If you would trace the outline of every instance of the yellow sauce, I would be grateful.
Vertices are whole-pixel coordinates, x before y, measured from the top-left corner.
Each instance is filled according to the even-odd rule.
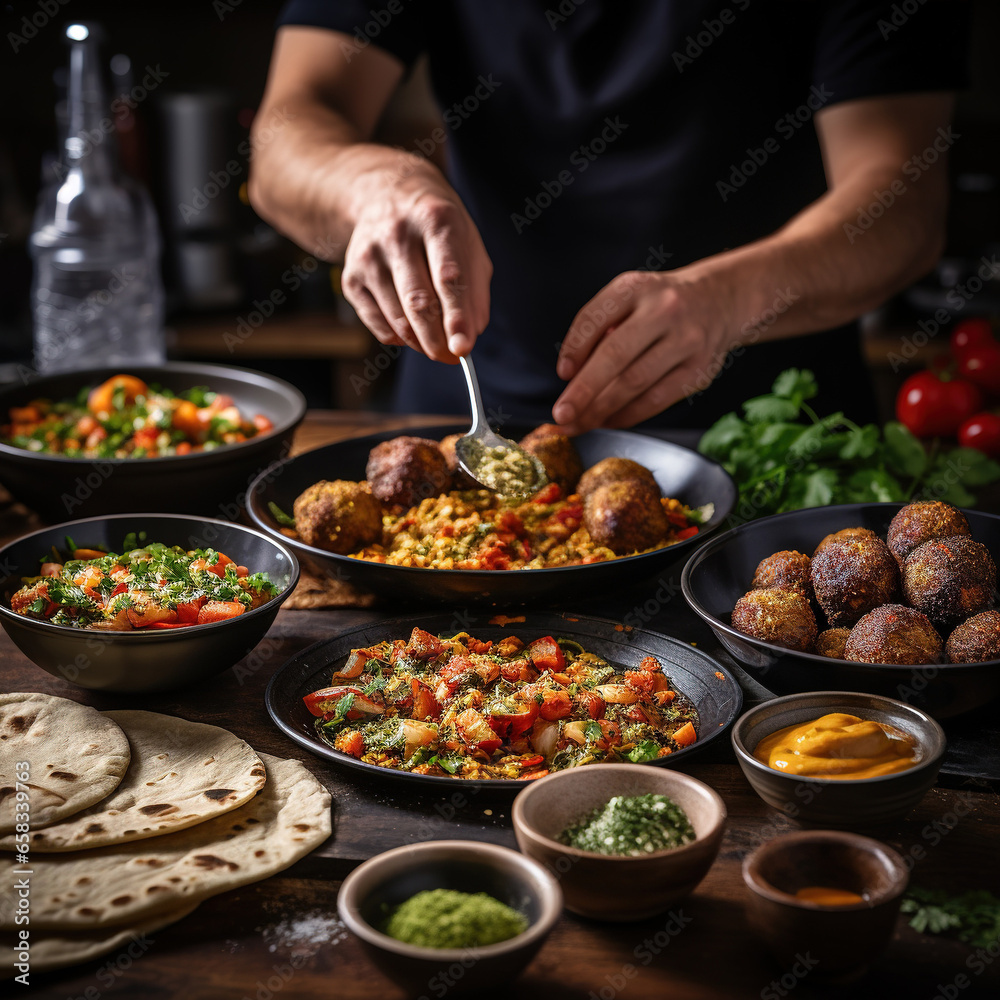
[[[846,906],[865,902],[864,897],[851,891],[834,888],[818,886],[807,886],[799,889],[795,894],[796,898],[828,906]]]
[[[782,729],[764,738],[755,749],[753,757],[779,771],[793,775],[834,779],[863,779],[896,773],[913,767],[919,760],[916,743],[910,736],[890,726],[842,713],[831,713],[810,722]]]

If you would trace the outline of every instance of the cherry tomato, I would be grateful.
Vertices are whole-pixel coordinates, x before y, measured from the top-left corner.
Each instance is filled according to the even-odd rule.
[[[959,362],[959,371],[962,377],[972,382],[993,395],[1000,395],[1000,345],[993,343],[969,348]]]
[[[958,436],[959,443],[964,447],[973,448],[993,458],[1000,458],[1000,416],[989,412],[981,412],[974,415],[963,423],[959,429]]]
[[[953,330],[950,337],[950,346],[953,357],[957,360],[961,361],[970,349],[995,344],[991,322],[984,318],[970,318],[958,323]]]
[[[896,416],[910,431],[919,437],[945,436],[954,434],[962,423],[982,408],[982,394],[978,386],[961,379],[944,380],[932,371],[922,371],[908,377],[900,389],[896,401]]]

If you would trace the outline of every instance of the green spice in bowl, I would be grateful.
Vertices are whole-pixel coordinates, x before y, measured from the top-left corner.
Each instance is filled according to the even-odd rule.
[[[488,843],[452,840],[423,842],[390,850],[367,860],[348,875],[338,893],[338,913],[378,970],[413,996],[439,995],[442,970],[448,970],[448,998],[464,993],[478,997],[517,975],[535,956],[561,914],[563,899],[559,885],[543,866],[513,850]]]
[[[399,941],[429,948],[475,948],[504,941],[514,937],[527,929],[527,917],[484,892],[472,893],[445,889],[420,891],[392,911],[384,927],[385,933]]]
[[[666,795],[649,793],[635,796],[615,796],[602,806],[598,806],[581,819],[567,827],[558,838],[560,842],[582,851],[615,856],[640,857],[657,851],[675,848],[691,842],[695,839],[695,832],[684,810]]]

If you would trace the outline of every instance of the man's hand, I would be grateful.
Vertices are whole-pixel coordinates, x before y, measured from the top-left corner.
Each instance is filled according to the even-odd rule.
[[[476,227],[456,194],[434,166],[416,156],[396,157],[364,184],[363,204],[357,208],[354,227],[346,250],[342,280],[343,292],[369,330],[384,344],[404,344],[438,361],[456,364],[459,356],[469,353],[489,319],[489,284],[493,269]]]
[[[570,382],[553,407],[553,416],[569,435],[601,426],[626,427],[639,423],[684,398],[708,379],[706,374],[713,359],[723,359],[729,347],[725,337],[733,325],[731,294],[696,266],[668,272],[625,272],[608,284],[578,312],[561,347],[556,373]]]
[[[406,344],[434,359],[451,363],[470,351],[488,322],[491,264],[477,230],[459,198],[437,167],[420,157],[369,141],[390,97],[403,75],[403,64],[374,44],[357,53],[348,34],[288,25],[279,30],[267,87],[255,124],[253,162],[249,180],[249,199],[258,213],[291,238],[324,259],[343,260],[342,291],[368,327],[383,344]],[[266,123],[280,113],[281,129],[268,131]]]
[[[556,372],[570,382],[553,407],[553,418],[571,434],[599,426],[624,427],[645,420],[697,390],[706,389],[731,350],[738,345],[833,328],[858,317],[930,270],[942,248],[947,197],[946,155],[951,133],[946,130],[953,100],[950,94],[910,94],[849,101],[820,110],[815,117],[829,190],[772,236],[670,272],[629,272],[615,278],[578,313],[562,345]],[[867,230],[857,228],[859,209],[891,189],[895,199]]]

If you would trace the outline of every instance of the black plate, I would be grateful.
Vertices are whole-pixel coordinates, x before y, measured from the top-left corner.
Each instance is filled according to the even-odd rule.
[[[675,498],[692,507],[715,503],[714,515],[698,535],[668,547],[641,554],[593,564],[542,569],[501,571],[475,570],[446,570],[386,565],[331,553],[281,535],[267,507],[270,501],[290,515],[295,500],[307,487],[320,480],[362,480],[371,447],[404,434],[438,439],[469,429],[466,423],[409,428],[346,440],[298,455],[284,463],[279,474],[264,474],[252,485],[246,506],[255,524],[293,547],[304,568],[318,576],[348,582],[382,596],[421,602],[507,606],[546,603],[566,604],[569,599],[592,597],[653,575],[694,547],[725,521],[736,500],[735,484],[721,466],[690,449],[652,437],[625,431],[595,430],[574,439],[585,468],[608,456],[627,457],[651,469],[664,495]],[[504,428],[504,433],[518,439],[527,429]]]
[[[237,519],[252,481],[290,453],[293,432],[305,415],[306,400],[294,386],[273,376],[241,368],[199,363],[168,363],[161,366],[127,366],[127,373],[176,392],[201,385],[230,396],[244,415],[262,414],[272,420],[273,430],[244,442],[190,455],[137,459],[81,459],[38,453],[0,443],[0,480],[12,495],[51,522],[132,511],[165,511]],[[120,367],[93,369],[44,377],[0,390],[0,424],[6,423],[9,409],[42,397],[58,401],[75,397],[84,386],[95,386],[124,370]]]
[[[462,779],[409,773],[376,766],[339,752],[320,739],[314,728],[315,717],[306,710],[302,700],[305,695],[328,685],[335,666],[341,667],[352,649],[365,647],[387,639],[407,638],[415,625],[434,634],[465,631],[483,640],[499,640],[512,633],[528,642],[546,635],[571,638],[618,667],[636,667],[644,656],[656,656],[676,689],[694,703],[699,713],[697,742],[649,764],[667,767],[694,754],[725,733],[742,708],[742,689],[729,671],[710,656],[676,639],[647,630],[625,626],[606,619],[574,614],[538,613],[506,626],[489,625],[488,616],[424,615],[384,620],[362,626],[312,645],[285,663],[271,678],[264,696],[269,714],[283,732],[316,755],[369,774],[424,784],[482,786],[488,788],[519,788],[528,783],[520,779]]]
[[[908,665],[865,664],[794,651],[752,638],[730,626],[732,608],[748,589],[758,562],[775,551],[791,549],[811,554],[824,536],[843,528],[859,526],[873,530],[884,539],[890,522],[903,503],[858,503],[806,509],[767,517],[734,528],[705,543],[688,561],[682,575],[682,591],[690,606],[713,630],[721,643],[750,674],[771,690],[781,694],[827,690],[858,691],[884,695],[911,703],[937,718],[950,717],[982,706],[1000,694],[1000,660],[977,664],[939,664],[925,667]],[[995,556],[1000,553],[1000,516],[964,509],[974,539],[986,545]]]

